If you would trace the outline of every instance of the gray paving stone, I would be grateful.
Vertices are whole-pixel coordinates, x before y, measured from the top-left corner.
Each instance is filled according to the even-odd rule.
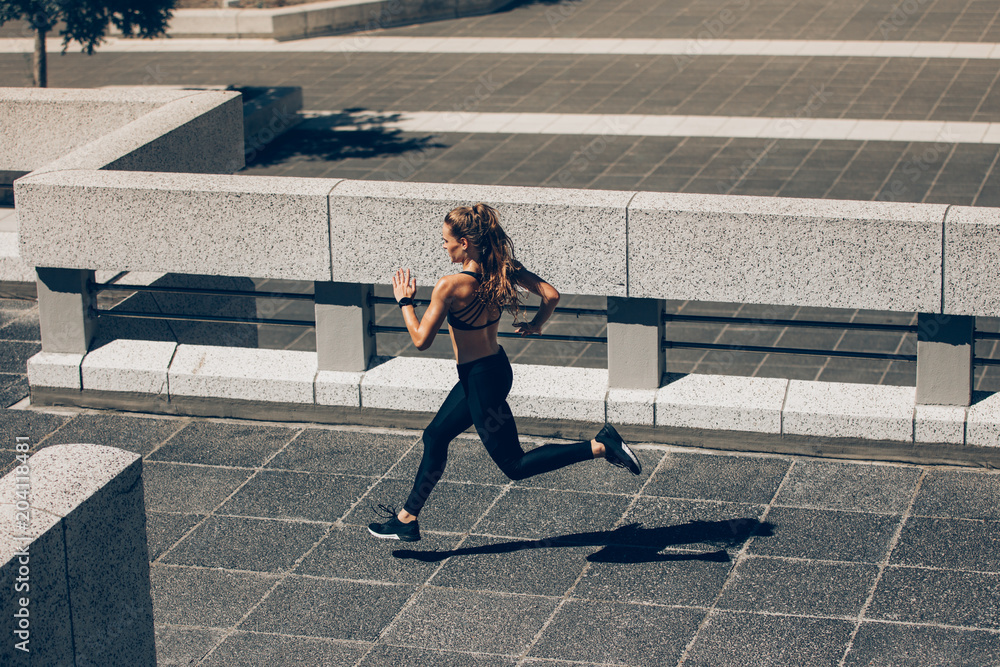
[[[14,341],[23,341],[40,342],[41,338],[37,309],[21,311],[15,311],[16,317],[7,322],[0,327],[0,339]],[[4,321],[1,317],[0,321]]]
[[[977,628],[1000,629],[1000,574],[990,574],[944,570],[890,566],[885,569],[866,614],[870,618],[916,623],[928,623]]]
[[[329,528],[323,524],[257,519],[240,517],[210,516],[190,534],[183,539],[167,554],[160,560],[164,563],[267,572],[282,572],[290,570],[298,559],[316,544]]]
[[[150,568],[150,575],[155,623],[224,628],[231,627],[259,601],[278,579],[271,574],[232,572],[220,570],[152,564]]]
[[[878,567],[874,565],[797,561],[760,557],[751,557],[739,562],[716,605],[721,609],[803,615],[838,616],[855,616],[859,614],[878,573]]]
[[[1000,475],[968,471],[931,470],[923,480],[912,510],[913,515],[975,519],[1000,519],[1000,506],[994,501],[1000,494]]]
[[[288,575],[239,627],[240,630],[268,633],[367,641],[374,642],[415,591],[413,586],[340,581]]]
[[[298,433],[298,429],[258,424],[243,424],[200,421],[192,421],[177,433],[166,443],[149,456],[149,460],[232,466],[256,467],[261,465],[270,457],[284,446]]]
[[[475,524],[502,492],[503,488],[498,486],[441,481],[437,483],[420,514],[420,531],[466,532]],[[342,520],[346,524],[366,526],[370,523],[384,521],[377,508],[378,503],[393,506],[397,511],[402,507],[412,488],[413,481],[385,479],[372,488],[359,504]]]
[[[273,665],[284,665],[305,667],[309,665],[354,665],[366,651],[365,645],[339,643],[329,640],[243,632],[237,632],[229,637],[211,653],[208,659],[198,664],[215,667],[232,667],[248,665],[268,666]]]
[[[620,548],[601,559],[599,552],[590,558],[591,564],[573,592],[576,597],[625,602],[648,602],[658,604],[709,607],[721,591],[733,564],[726,552],[699,553],[669,549],[656,553],[645,550]]]
[[[908,507],[921,471],[911,467],[854,463],[846,463],[797,460],[775,500],[775,505],[826,509],[855,510],[886,513],[900,513]]]
[[[510,481],[499,469],[489,456],[478,435],[469,436],[463,435],[449,443],[447,465],[441,481],[470,482],[482,484],[505,485]],[[388,474],[389,477],[406,480],[412,483],[423,455],[423,442],[419,441],[399,462]],[[522,443],[526,449],[531,446],[526,443]]]
[[[689,652],[686,665],[712,667],[742,667],[746,665],[794,665],[804,667],[823,667],[837,665],[845,650],[854,625],[854,621],[848,621],[726,612],[713,612]]]
[[[777,507],[768,512],[767,521],[774,526],[772,534],[765,538],[755,538],[748,547],[748,552],[752,554],[811,559],[877,563],[884,559],[888,551],[890,542],[901,520],[899,515],[891,515]]]
[[[546,628],[529,655],[543,658],[585,661],[600,655],[608,663],[655,667],[676,664],[687,645],[694,636],[705,613],[699,610],[677,609],[646,605],[585,600],[570,600],[561,605],[551,623]]]
[[[0,372],[5,373],[22,374],[26,374],[27,370],[26,364],[27,360],[41,350],[41,346],[40,342],[23,341],[6,341],[0,348]]]
[[[143,461],[143,472],[144,499],[147,510],[196,513],[209,513],[217,506],[252,474],[251,470],[228,469],[148,461]]]
[[[432,649],[456,649],[474,652],[515,656],[523,652],[557,606],[559,600],[554,598],[439,588],[425,588],[397,619],[382,639],[389,644],[398,643]],[[433,623],[426,622],[431,618],[435,619]]]
[[[496,592],[561,597],[573,586],[586,565],[586,556],[595,550],[590,546],[577,546],[558,540],[509,540],[471,535],[458,547],[435,554],[421,553],[423,557],[445,558],[449,559],[430,582],[435,586],[470,589],[483,589]]]
[[[150,562],[154,561],[178,541],[184,534],[206,516],[198,514],[178,514],[152,511],[146,510],[146,529],[148,556]]]
[[[630,545],[658,551],[666,547],[708,551],[722,549],[738,551],[751,536],[756,536],[754,540],[770,541],[774,528],[770,522],[760,522],[766,506],[732,503],[658,498],[641,496],[622,520],[624,527],[615,532],[613,543]]]
[[[917,667],[925,665],[952,665],[966,667],[975,667],[1000,664],[1000,644],[996,640],[997,635],[990,632],[910,625],[902,625],[864,621],[860,627],[844,663],[845,667],[856,667],[879,664],[888,667]]]
[[[792,463],[788,460],[775,457],[760,457],[690,454],[679,452],[669,452],[653,477],[643,491],[644,494],[680,498],[695,498],[748,503],[769,503]]]
[[[222,641],[225,635],[224,631],[202,628],[181,628],[159,625],[155,628],[156,666],[195,665],[210,651]]]
[[[32,410],[6,410],[0,410],[0,440],[5,446],[13,449],[16,442],[16,437],[27,437],[29,445],[34,449],[50,434],[71,419],[74,415],[68,414],[57,414]]]
[[[454,535],[445,535],[421,530],[421,540],[415,544],[373,538],[365,526],[344,526],[333,528],[315,548],[294,568],[296,574],[333,578],[401,583],[423,584],[438,569],[439,564],[458,543],[460,538]]]
[[[963,569],[993,572],[1000,572],[1000,520],[982,520],[946,519],[910,517],[904,526],[890,560],[894,564]]]
[[[641,475],[633,475],[623,469],[615,467],[602,458],[579,463],[560,469],[515,482],[514,487],[542,488],[632,495],[637,493],[656,468],[664,454],[654,450],[637,450],[636,454],[642,465]],[[547,444],[544,440],[539,444]]]
[[[378,477],[384,474],[417,440],[417,436],[331,429],[307,428],[298,435],[267,464],[267,468],[278,468],[311,472],[340,473]]]
[[[357,667],[397,667],[404,665],[411,667],[512,667],[515,663],[514,659],[493,655],[488,656],[414,648],[410,646],[402,647],[382,645],[376,644],[364,659]]]
[[[319,521],[333,523],[340,519],[351,507],[375,482],[375,478],[316,473],[262,470],[250,480],[232,497],[215,511],[220,514],[291,520]]]
[[[630,504],[629,496],[539,489],[510,488],[474,528],[477,533],[501,536],[537,538],[552,537],[571,533],[610,530],[622,516]]]
[[[91,443],[121,448],[145,456],[174,433],[185,426],[187,420],[113,414],[101,414],[83,413],[77,415],[63,425],[42,443],[43,447],[56,444]]]

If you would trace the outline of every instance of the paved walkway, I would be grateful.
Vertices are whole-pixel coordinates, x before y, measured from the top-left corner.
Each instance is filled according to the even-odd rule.
[[[452,444],[449,468],[422,514],[422,541],[408,545],[375,540],[364,529],[378,503],[399,504],[410,486],[422,450],[418,431],[167,417],[106,411],[27,408],[24,360],[38,349],[37,309],[32,303],[0,299],[0,454],[4,473],[14,465],[13,438],[27,434],[36,449],[52,444],[91,442],[132,450],[143,456],[148,541],[159,665],[400,665],[415,666],[582,665],[687,666],[1000,665],[1000,472],[715,452],[637,444],[645,471],[638,478],[598,460],[512,484],[499,473],[475,436],[462,436]]]

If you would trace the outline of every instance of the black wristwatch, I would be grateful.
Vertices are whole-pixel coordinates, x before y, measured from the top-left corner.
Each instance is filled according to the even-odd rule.
[[[404,297],[398,301],[398,304],[400,308],[407,305],[414,305],[413,301],[412,299],[408,297]]]

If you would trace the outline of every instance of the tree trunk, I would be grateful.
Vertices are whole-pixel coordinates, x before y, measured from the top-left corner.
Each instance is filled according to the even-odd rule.
[[[47,87],[47,60],[45,46],[45,42],[46,30],[37,28],[35,32],[35,48],[33,62],[34,84],[37,87]]]

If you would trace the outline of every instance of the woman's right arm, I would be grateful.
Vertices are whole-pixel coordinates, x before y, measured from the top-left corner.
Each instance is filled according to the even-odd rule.
[[[531,328],[540,332],[540,327],[552,314],[560,298],[560,294],[554,287],[526,268],[522,265],[516,276],[516,283],[530,292],[540,296],[542,301],[540,307],[535,316],[530,322]]]

